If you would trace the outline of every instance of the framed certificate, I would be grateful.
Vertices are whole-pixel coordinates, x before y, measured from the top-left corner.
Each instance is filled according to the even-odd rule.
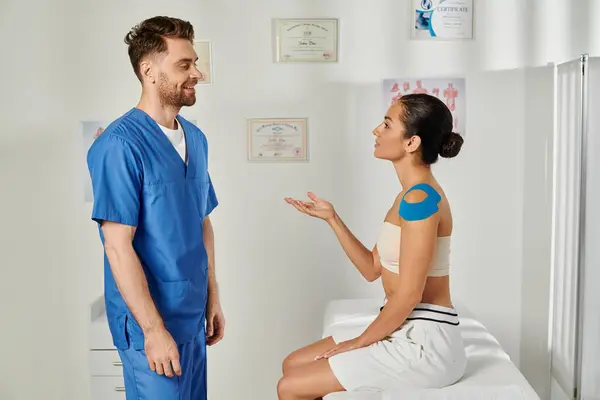
[[[411,38],[419,40],[436,40],[443,41],[466,40],[473,39],[474,11],[474,0],[410,0],[411,30]]]
[[[287,162],[301,162],[308,161],[307,132],[307,118],[256,118],[247,120],[248,138],[248,161]]]
[[[213,82],[213,72],[212,53],[211,42],[208,40],[199,40],[194,42],[194,48],[198,57],[197,67],[202,74],[201,78],[198,82],[199,85],[211,85]]]
[[[323,19],[275,19],[276,50],[275,61],[283,63],[314,62],[338,62],[338,36],[339,26],[338,19]]]

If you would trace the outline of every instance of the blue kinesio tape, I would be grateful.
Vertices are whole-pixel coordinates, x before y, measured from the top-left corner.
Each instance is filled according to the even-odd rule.
[[[399,214],[405,221],[414,221],[426,219],[438,211],[438,204],[441,199],[441,197],[437,191],[431,186],[425,183],[420,183],[409,189],[404,195],[401,201],[399,209]],[[428,195],[423,201],[416,203],[409,203],[405,201],[404,197],[413,190],[422,190]]]

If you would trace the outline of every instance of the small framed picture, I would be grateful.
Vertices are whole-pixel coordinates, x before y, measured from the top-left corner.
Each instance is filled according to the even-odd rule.
[[[338,49],[339,23],[338,19],[330,18],[306,19],[285,19],[274,19],[275,29],[275,61],[279,63],[332,62],[338,62]]]
[[[248,140],[248,161],[265,162],[304,162],[308,161],[308,118],[252,118],[247,120]]]
[[[194,42],[194,47],[198,57],[197,67],[202,74],[201,78],[198,83],[200,85],[211,85],[213,82],[213,71],[212,52],[212,48],[210,40],[199,40]]]

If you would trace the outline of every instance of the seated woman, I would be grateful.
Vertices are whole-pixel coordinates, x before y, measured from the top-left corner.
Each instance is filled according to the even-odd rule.
[[[374,129],[376,158],[392,161],[402,189],[385,217],[377,243],[372,251],[361,244],[345,225],[330,203],[309,192],[310,201],[286,200],[302,213],[325,220],[334,231],[347,256],[369,282],[380,277],[386,297],[384,304],[376,318],[358,337],[328,337],[292,353],[283,361],[283,375],[278,385],[279,400],[318,399],[330,393],[343,391],[409,388],[439,388],[450,385],[461,379],[466,367],[466,355],[458,326],[459,320],[451,300],[449,285],[450,240],[453,224],[449,202],[430,169],[439,157],[455,157],[463,144],[463,138],[453,131],[452,115],[444,103],[436,97],[424,94],[410,94],[402,97],[390,107],[382,123]]]

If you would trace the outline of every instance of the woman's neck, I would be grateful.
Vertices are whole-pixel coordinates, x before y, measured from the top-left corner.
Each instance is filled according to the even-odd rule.
[[[418,183],[431,181],[433,177],[430,167],[422,164],[417,164],[406,158],[393,164],[403,190],[406,190]]]

